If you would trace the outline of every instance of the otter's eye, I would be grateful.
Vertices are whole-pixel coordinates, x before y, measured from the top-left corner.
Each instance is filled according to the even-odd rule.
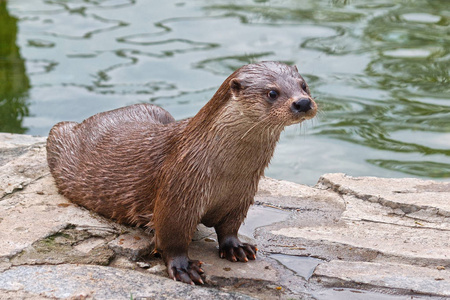
[[[305,82],[302,82],[301,87],[305,92],[307,87]]]
[[[274,90],[272,90],[268,92],[268,95],[269,99],[273,101],[277,99],[278,97],[278,92]]]

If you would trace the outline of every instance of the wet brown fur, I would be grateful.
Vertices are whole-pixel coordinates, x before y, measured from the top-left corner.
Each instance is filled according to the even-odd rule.
[[[302,96],[311,99],[308,87],[302,89],[303,78],[299,75],[296,68],[275,62],[263,62],[242,67],[227,78],[213,97],[193,118],[176,122],[168,112],[156,106],[145,104],[134,105],[94,115],[79,124],[74,122],[61,122],[54,126],[50,132],[47,144],[49,166],[60,192],[72,201],[118,222],[154,228],[157,248],[166,258],[186,252],[197,224],[215,227],[220,242],[224,237],[236,234],[252,203],[260,179],[273,154],[277,142],[284,127],[314,117],[317,105],[312,100],[312,109],[305,113],[292,113],[291,103]],[[270,90],[278,90],[279,98],[271,104],[267,95]]]

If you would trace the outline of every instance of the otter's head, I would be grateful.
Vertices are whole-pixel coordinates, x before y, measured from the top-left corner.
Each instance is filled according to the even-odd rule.
[[[228,82],[232,97],[231,101],[242,108],[238,110],[247,117],[255,122],[267,122],[274,126],[287,126],[293,124],[299,123],[305,120],[313,118],[317,112],[317,106],[311,96],[309,88],[303,77],[299,74],[296,67],[277,62],[263,62],[255,64],[250,64],[242,67],[230,76]]]

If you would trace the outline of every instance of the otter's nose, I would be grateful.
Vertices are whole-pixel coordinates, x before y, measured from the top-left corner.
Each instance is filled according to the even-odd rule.
[[[295,113],[306,112],[310,110],[311,108],[311,100],[307,98],[300,98],[292,103],[291,108],[291,110]]]

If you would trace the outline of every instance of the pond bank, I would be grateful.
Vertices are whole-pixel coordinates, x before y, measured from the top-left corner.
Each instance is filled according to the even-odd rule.
[[[206,286],[191,286],[169,280],[161,259],[148,257],[149,239],[141,230],[115,224],[73,204],[58,194],[46,164],[45,153],[45,138],[0,133],[0,299],[203,299],[208,298],[223,299],[442,299],[450,297],[450,183],[416,179],[389,179],[369,177],[352,177],[341,174],[324,174],[314,187],[266,178],[261,181],[255,205],[251,209],[241,232],[254,240],[260,250],[256,261],[247,263],[231,263],[218,257],[214,231],[201,225],[190,248],[190,257],[203,260],[206,274]]]

